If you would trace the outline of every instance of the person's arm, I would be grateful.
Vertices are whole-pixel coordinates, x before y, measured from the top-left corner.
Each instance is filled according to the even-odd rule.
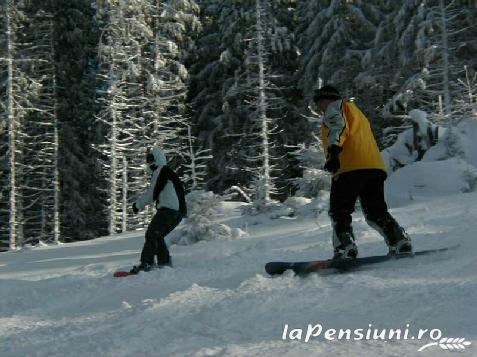
[[[338,100],[329,104],[323,119],[325,124],[329,130],[328,135],[328,147],[335,145],[341,148],[347,137],[346,122],[343,113],[342,107],[346,103],[342,100]]]
[[[325,150],[326,154],[326,162],[323,168],[327,171],[334,174],[340,169],[340,164],[339,155],[342,150],[342,146],[346,139],[347,138],[346,121],[344,117],[342,107],[346,103],[342,100],[338,100],[329,104],[324,116],[324,123],[328,129],[328,146]]]
[[[154,202],[154,198],[153,193],[154,195],[155,188],[159,173],[159,170],[155,170],[152,175],[151,181],[145,192],[139,196],[135,202],[135,205],[138,210],[142,210],[143,209],[148,205],[152,204]]]

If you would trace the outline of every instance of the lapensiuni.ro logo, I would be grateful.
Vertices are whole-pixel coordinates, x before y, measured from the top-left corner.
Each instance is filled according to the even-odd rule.
[[[322,336],[326,341],[343,340],[351,340],[355,341],[370,340],[381,340],[385,341],[396,340],[415,340],[422,341],[430,339],[433,342],[428,342],[418,349],[419,352],[434,347],[438,347],[444,350],[455,351],[462,351],[469,347],[472,343],[461,337],[452,338],[442,337],[442,331],[439,329],[419,329],[416,334],[413,334],[408,323],[404,329],[382,329],[376,328],[370,323],[367,328],[347,329],[324,329],[321,324],[312,325],[308,324],[306,329],[296,328],[291,328],[285,323],[282,334],[282,340],[297,340],[307,342],[314,338]]]

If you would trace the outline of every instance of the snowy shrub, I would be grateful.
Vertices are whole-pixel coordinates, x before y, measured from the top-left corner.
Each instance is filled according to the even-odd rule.
[[[219,223],[217,220],[220,216],[219,211],[222,201],[222,197],[209,191],[193,191],[186,196],[188,212],[188,217],[184,219],[180,229],[171,237],[171,243],[182,245],[190,245],[202,240],[231,239],[238,238],[246,234],[238,228],[232,228],[224,224]]]
[[[290,216],[313,216],[317,217],[324,213],[327,214],[329,207],[329,197],[330,193],[328,190],[322,189],[317,193],[316,197],[312,198],[301,197],[297,196],[288,198],[283,204],[293,211]]]
[[[404,204],[411,200],[418,201],[428,197],[476,191],[477,185],[477,146],[474,141],[477,136],[477,124],[475,120],[468,119],[462,121],[456,126],[447,129],[436,145],[432,147],[426,152],[421,161],[412,163],[392,173],[386,183],[386,192],[389,205],[394,206]]]
[[[318,137],[314,136],[316,141],[309,145],[302,144],[295,153],[296,156],[300,163],[300,165],[303,169],[303,173],[302,177],[296,178],[293,181],[298,188],[298,195],[304,196],[310,198],[316,197],[321,189],[329,189],[331,184],[330,181],[330,176],[323,168],[325,161],[322,143]]]
[[[330,192],[327,190],[321,190],[316,198],[312,201],[311,205],[313,210],[316,214],[318,216],[329,211],[329,200]]]
[[[424,161],[430,161],[443,160],[451,158],[459,158],[464,160],[472,166],[477,167],[477,145],[475,145],[475,137],[477,137],[477,122],[471,119],[467,119],[460,122],[457,126],[448,128],[441,140],[439,140],[438,144],[429,150],[423,158]]]
[[[285,200],[284,205],[285,205],[295,210],[298,210],[303,207],[307,205],[311,202],[311,199],[303,197],[290,197]]]
[[[437,144],[445,136],[446,129],[438,126],[429,121],[426,112],[415,109],[409,112],[409,118],[412,124],[412,127],[399,134],[395,143],[391,146],[383,150],[382,154],[387,168],[388,172],[393,172],[407,165],[416,161],[420,161],[425,156],[426,152]]]
[[[464,146],[461,135],[457,128],[449,128],[446,134],[443,139],[443,145],[446,150],[446,158],[457,157],[463,158],[465,154],[464,150]]]
[[[257,206],[257,200],[252,204],[242,206],[241,210],[243,215],[255,216],[259,215],[263,215],[269,218],[274,219],[284,216],[293,216],[293,209],[277,201],[273,201],[269,202],[265,205],[261,205]]]
[[[299,187],[298,193],[304,196],[309,198],[317,196],[321,190],[330,188],[330,175],[323,170],[310,168],[303,171],[303,177],[298,178],[294,179],[294,183]]]

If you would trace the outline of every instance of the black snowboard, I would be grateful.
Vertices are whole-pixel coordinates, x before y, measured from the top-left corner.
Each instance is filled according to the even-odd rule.
[[[266,272],[271,275],[278,275],[283,273],[288,270],[293,270],[298,275],[306,275],[313,272],[331,270],[344,271],[366,265],[374,264],[386,261],[408,258],[442,252],[457,248],[458,244],[454,246],[436,249],[432,249],[419,251],[412,254],[394,255],[382,255],[365,257],[348,260],[322,260],[298,262],[270,262],[265,265]]]

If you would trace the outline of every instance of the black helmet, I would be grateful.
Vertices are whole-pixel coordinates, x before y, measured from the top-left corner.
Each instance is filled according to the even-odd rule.
[[[337,89],[330,85],[326,85],[319,89],[316,89],[313,94],[313,100],[315,103],[322,99],[336,100],[341,99],[341,95]]]

